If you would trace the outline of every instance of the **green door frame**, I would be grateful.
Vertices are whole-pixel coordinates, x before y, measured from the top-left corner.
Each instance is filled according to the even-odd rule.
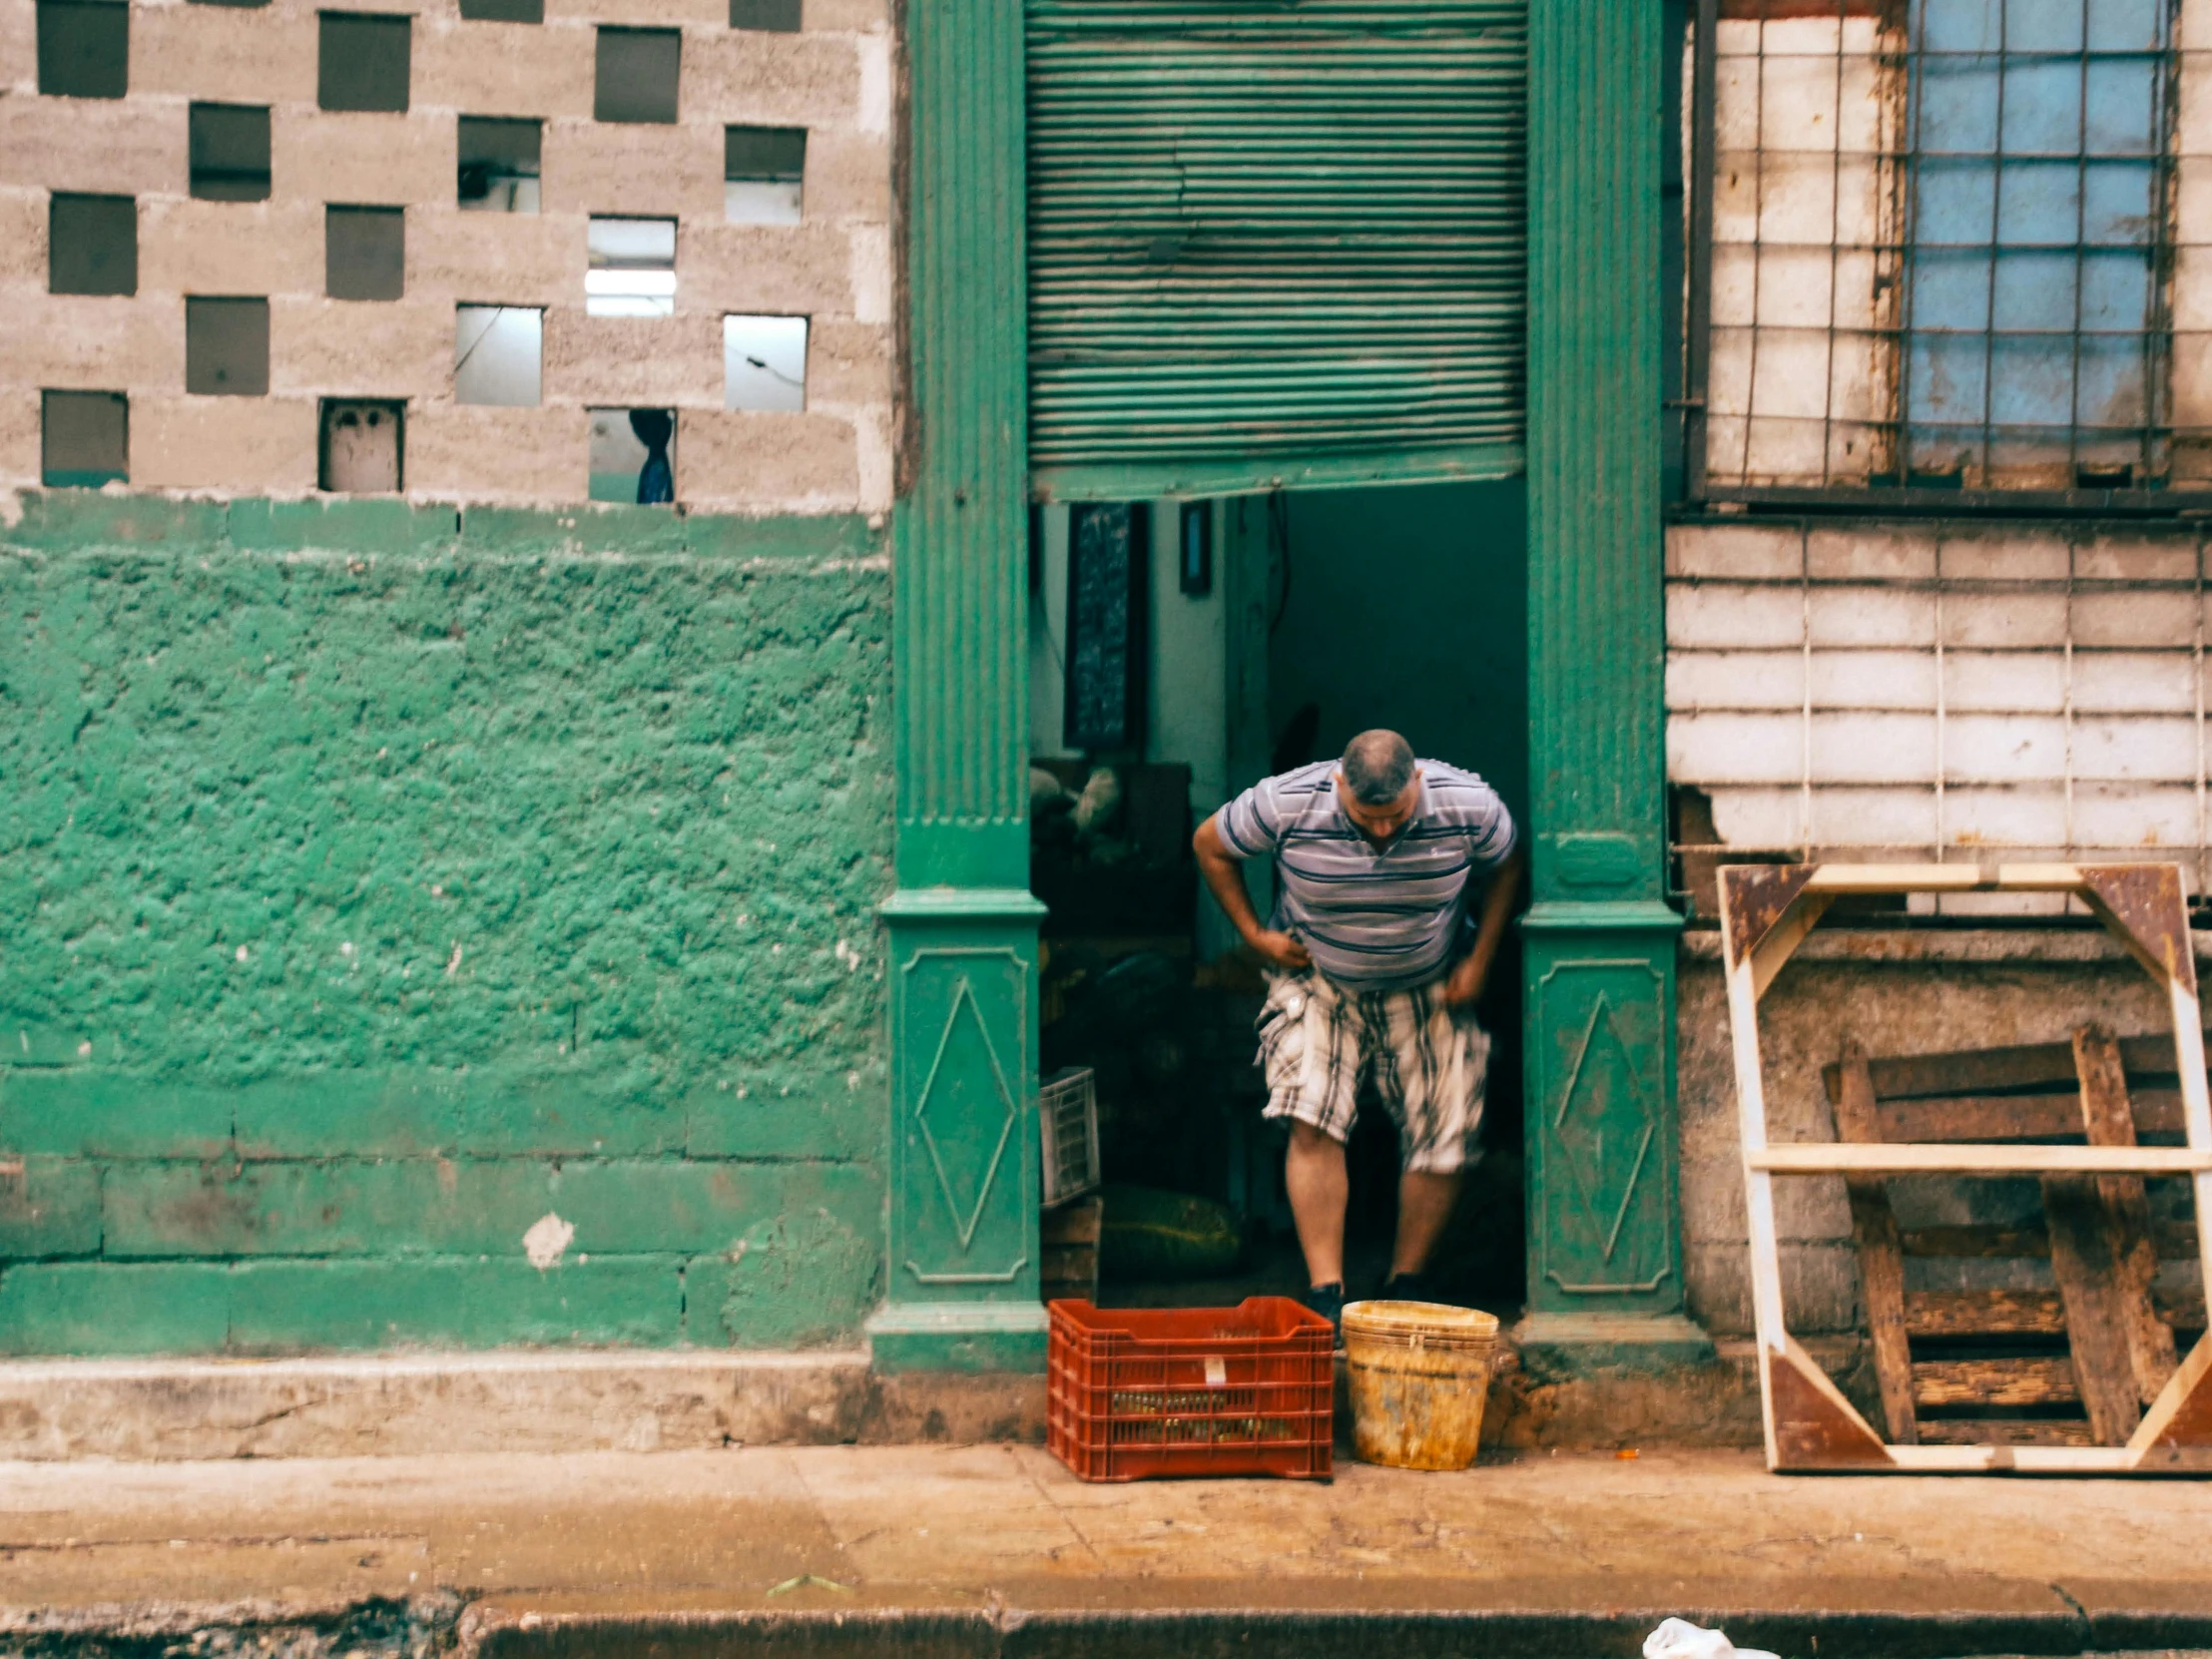
[[[1537,1374],[1696,1363],[1713,1357],[1709,1339],[1683,1315],[1675,1098],[1674,969],[1679,917],[1665,901],[1661,445],[1663,38],[1661,0],[1531,0],[1529,121],[1529,635],[1534,903],[1524,920],[1530,1312],[1519,1333],[1524,1364]]]
[[[1522,1341],[1538,1368],[1678,1363],[1711,1353],[1683,1315],[1673,1096],[1674,913],[1664,902],[1658,270],[1661,8],[1657,0],[1532,0],[1530,56],[1529,594],[1535,903],[1526,920],[1531,1315]],[[1023,12],[1018,0],[908,0],[903,37],[905,133],[899,202],[907,347],[893,572],[898,806],[895,893],[883,906],[891,943],[892,1120],[886,1302],[869,1325],[878,1369],[1039,1369],[1043,1350],[1036,1228],[1037,903],[1028,893],[1026,616],[1027,457]]]

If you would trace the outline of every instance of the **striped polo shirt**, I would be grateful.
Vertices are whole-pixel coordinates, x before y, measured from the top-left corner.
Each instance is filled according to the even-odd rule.
[[[1380,849],[1361,832],[1339,804],[1333,759],[1261,781],[1222,809],[1216,821],[1221,839],[1235,858],[1273,854],[1280,878],[1273,927],[1299,937],[1326,978],[1357,990],[1391,990],[1419,985],[1437,977],[1457,954],[1469,897],[1485,873],[1507,858],[1516,840],[1513,820],[1495,792],[1474,774],[1428,760],[1416,762],[1421,790],[1416,812],[1391,841]]]

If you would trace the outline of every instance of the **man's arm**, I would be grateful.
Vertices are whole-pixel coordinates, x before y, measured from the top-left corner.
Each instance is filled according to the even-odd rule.
[[[1264,928],[1246,889],[1239,861],[1231,856],[1217,827],[1215,814],[1200,825],[1193,837],[1193,849],[1207,886],[1244,941],[1275,967],[1296,971],[1308,967],[1311,959],[1305,947],[1293,934]]]
[[[1492,876],[1485,893],[1476,937],[1472,948],[1447,978],[1442,999],[1448,1007],[1472,1004],[1481,996],[1493,961],[1516,902],[1527,859],[1524,845],[1517,845]]]

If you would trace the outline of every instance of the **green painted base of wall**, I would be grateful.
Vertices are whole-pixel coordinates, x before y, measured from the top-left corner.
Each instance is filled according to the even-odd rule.
[[[1718,1355],[1710,1336],[1683,1315],[1611,1316],[1537,1313],[1524,1319],[1512,1332],[1523,1371],[1540,1382],[1563,1381],[1612,1374],[1654,1375],[1713,1365]]]
[[[741,520],[626,507],[548,512],[417,506],[394,500],[217,503],[57,490],[30,494],[0,537],[0,1354],[236,1354],[552,1344],[781,1348],[852,1341],[883,1294],[886,1097],[883,932],[871,911],[891,885],[890,597],[882,534],[851,518]],[[575,1231],[541,1272],[523,1237],[549,1216]]]
[[[887,1374],[933,1371],[1040,1375],[1045,1371],[1047,1315],[1042,1304],[984,1304],[967,1302],[935,1304],[904,1303],[884,1308],[866,1326],[875,1370]]]
[[[1684,1302],[1677,1192],[1678,1143],[1673,1094],[1674,1053],[1673,978],[1679,916],[1658,902],[1555,900],[1535,904],[1521,921],[1524,944],[1529,1235],[1529,1309],[1536,1317],[1679,1319]]]

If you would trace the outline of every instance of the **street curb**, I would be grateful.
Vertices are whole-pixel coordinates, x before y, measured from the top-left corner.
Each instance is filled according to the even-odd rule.
[[[469,1617],[462,1622],[464,1659],[599,1659],[648,1651],[657,1659],[730,1659],[759,1654],[804,1659],[866,1655],[878,1659],[1246,1659],[1266,1653],[1321,1659],[1634,1659],[1651,1629],[1670,1614],[1725,1631],[1739,1645],[1772,1650],[1786,1659],[2009,1659],[2212,1646],[2212,1596],[2203,1611],[2099,1616],[2076,1610],[2030,1613],[1762,1609],[1714,1606],[1591,1609],[1308,1610],[1245,1608],[1032,1611],[1009,1607],[968,1610],[857,1608],[840,1612],[816,1611]]]

